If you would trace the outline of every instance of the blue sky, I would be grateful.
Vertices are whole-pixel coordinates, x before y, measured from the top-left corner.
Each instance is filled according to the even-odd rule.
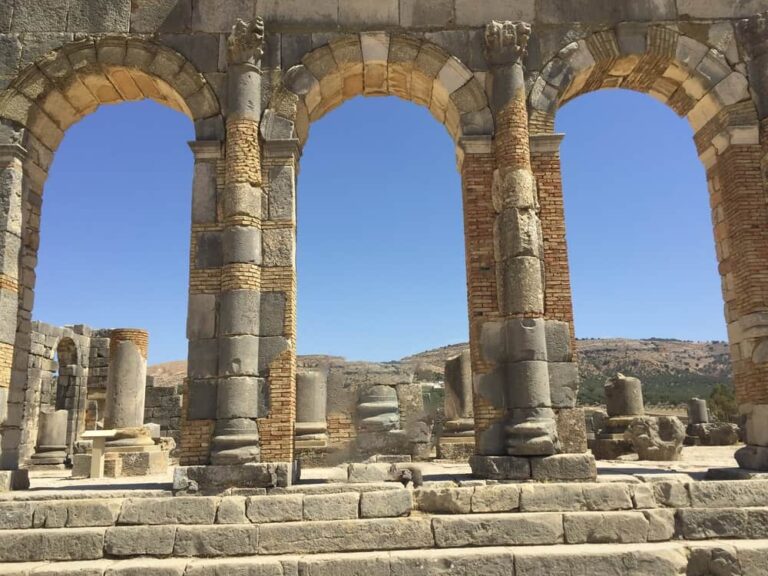
[[[333,353],[353,359],[387,360],[468,338],[460,180],[451,138],[424,108],[394,98],[352,100],[314,124],[303,156],[298,191],[299,353]],[[592,93],[567,105],[558,116],[558,130],[566,133],[563,151],[566,215],[578,337],[672,337],[703,340],[726,339],[704,173],[695,152],[688,124],[648,96],[622,91]],[[58,152],[45,193],[34,318],[55,324],[85,323],[97,327],[139,326],[150,329],[150,363],[184,359],[192,158],[186,143],[194,137],[190,120],[151,101],[103,107],[69,130]]]

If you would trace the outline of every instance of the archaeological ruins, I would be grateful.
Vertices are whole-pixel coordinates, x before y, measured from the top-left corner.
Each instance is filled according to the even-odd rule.
[[[768,4],[768,0],[0,0],[0,574],[365,575],[732,574],[768,574]],[[640,380],[619,374],[606,384],[607,415],[595,417],[576,404],[579,376],[575,342],[556,115],[561,106],[581,95],[604,88],[624,88],[648,94],[688,119],[706,176],[741,427],[711,421],[705,401],[691,399],[687,429],[676,417],[646,415]],[[332,358],[296,358],[296,181],[312,122],[357,96],[396,96],[426,107],[454,140],[463,200],[470,349],[445,363],[445,402],[432,411],[411,371]],[[188,115],[195,127],[189,288],[187,325],[188,373],[180,389],[156,385],[146,367],[153,336],[140,328],[53,327],[32,319],[44,187],[55,153],[69,127],[104,104],[151,99]],[[734,446],[736,463],[694,473],[679,462],[683,450]],[[614,462],[627,453],[655,463],[634,469]],[[463,471],[430,462],[436,454]]]

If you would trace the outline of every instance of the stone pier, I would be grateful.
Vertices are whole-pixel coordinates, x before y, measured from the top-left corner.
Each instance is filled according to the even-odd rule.
[[[438,458],[452,460],[466,460],[475,452],[473,401],[472,372],[470,351],[466,351],[446,361],[444,374],[445,392],[444,402],[445,420],[442,434],[438,441],[437,452]]]
[[[55,470],[64,468],[67,455],[67,439],[68,410],[42,411],[39,417],[38,432],[38,439],[36,449],[30,460],[30,467],[36,470]]]

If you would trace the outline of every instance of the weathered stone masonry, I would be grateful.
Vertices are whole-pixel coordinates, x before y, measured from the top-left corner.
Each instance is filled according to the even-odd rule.
[[[323,0],[285,3],[272,0],[224,0],[214,3],[185,0],[46,0],[9,0],[0,6],[0,451],[4,468],[19,466],[32,339],[31,317],[44,183],[54,154],[68,126],[105,103],[153,98],[187,114],[196,124],[190,265],[189,370],[183,413],[182,456],[190,464],[233,459],[292,460],[295,413],[296,342],[295,205],[298,164],[312,121],[357,95],[396,95],[426,107],[454,138],[463,183],[471,353],[475,385],[474,411],[479,450],[491,456],[524,452],[523,429],[533,429],[537,453],[577,449],[555,441],[571,435],[560,430],[572,411],[575,386],[572,345],[574,335],[555,117],[560,105],[582,94],[605,87],[632,88],[661,100],[690,121],[708,175],[714,228],[739,400],[752,422],[761,422],[768,405],[768,278],[764,269],[768,247],[765,176],[768,59],[764,16],[768,1],[619,0],[482,2],[466,0]],[[518,323],[534,337],[533,355],[498,354],[502,336],[487,327]],[[752,425],[744,465],[768,466],[768,432]],[[510,32],[528,30],[527,54],[501,60],[505,48],[519,45]],[[526,205],[509,204],[524,189],[534,193]],[[482,385],[496,379],[494,394]]]

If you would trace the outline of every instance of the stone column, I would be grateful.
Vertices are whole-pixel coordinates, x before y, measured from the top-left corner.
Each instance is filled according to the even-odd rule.
[[[483,341],[488,343],[485,354],[504,367],[502,390],[506,411],[503,433],[505,453],[516,456],[543,456],[555,454],[559,450],[554,413],[551,407],[544,315],[544,276],[543,245],[535,181],[531,165],[525,81],[522,60],[526,53],[531,27],[526,23],[492,22],[486,29],[486,55],[491,66],[492,86],[492,105],[496,120],[494,146],[496,161],[492,194],[494,207],[497,212],[494,235],[501,323],[483,330]]]
[[[296,387],[296,448],[323,448],[327,446],[328,442],[326,414],[327,396],[327,374],[322,371],[316,370],[312,371],[302,371],[297,374]]]
[[[639,379],[618,374],[606,382],[604,389],[608,417],[604,423],[603,428],[599,431],[593,444],[592,451],[596,458],[606,460],[613,460],[624,454],[631,454],[634,450],[632,443],[625,437],[625,433],[635,419],[644,415],[644,406],[642,394],[642,384]]]
[[[474,423],[471,354],[467,351],[446,361],[444,378],[445,388],[444,406],[445,420],[443,431],[438,443],[438,457],[443,459],[456,460],[467,460],[474,452]]]
[[[261,114],[261,75],[260,62],[263,52],[264,29],[262,20],[257,19],[248,24],[240,20],[234,27],[228,42],[228,114],[226,124],[226,170],[223,203],[224,230],[222,236],[223,268],[219,315],[219,379],[217,387],[216,422],[212,449],[211,462],[216,465],[226,465],[259,462],[261,458],[259,436],[256,419],[259,415],[259,394],[263,383],[259,378],[259,363],[262,239],[261,234],[262,182],[259,137],[259,122]]]
[[[26,373],[18,371],[12,382],[11,376],[17,332],[17,321],[19,298],[19,257],[21,248],[22,220],[23,163],[28,153],[21,145],[23,129],[3,123],[0,126],[0,470],[16,470],[19,466],[19,447],[21,440],[21,428],[25,394]]]
[[[111,446],[153,445],[152,441],[143,429],[144,419],[148,340],[148,332],[138,329],[113,329],[110,335],[110,357],[104,423],[105,429],[115,429],[119,431],[118,439],[107,443]]]
[[[67,443],[68,410],[57,410],[55,411],[41,412],[38,422],[38,436],[36,450],[29,463],[34,466],[52,469],[63,469],[67,453]]]
[[[697,398],[692,398],[688,403],[688,425],[705,424],[709,423],[709,413],[706,400]]]

